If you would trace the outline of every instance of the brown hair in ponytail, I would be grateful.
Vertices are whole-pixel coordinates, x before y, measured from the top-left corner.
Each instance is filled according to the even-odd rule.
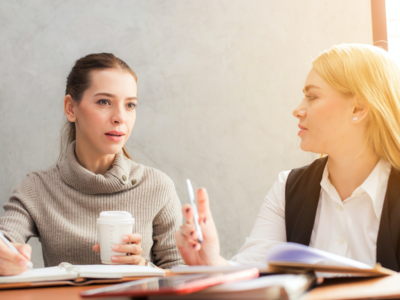
[[[79,103],[82,99],[84,92],[91,86],[90,77],[90,72],[94,70],[109,69],[120,69],[125,70],[131,74],[137,83],[137,77],[133,70],[123,61],[110,53],[98,53],[96,54],[90,54],[77,60],[67,78],[66,95],[70,95],[74,102]],[[75,123],[67,121],[62,130],[61,137],[61,147],[59,160],[65,157],[68,147],[72,142],[76,140],[76,132]],[[124,146],[122,149],[124,156],[125,156],[131,159]]]

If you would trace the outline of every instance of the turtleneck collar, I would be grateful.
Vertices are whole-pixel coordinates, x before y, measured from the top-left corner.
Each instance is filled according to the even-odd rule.
[[[142,179],[144,167],[141,165],[136,163],[124,156],[122,150],[117,154],[111,166],[104,175],[94,173],[81,166],[77,160],[75,154],[75,141],[68,147],[67,155],[65,159],[58,163],[58,167],[62,178],[66,184],[83,193],[88,194],[109,194],[131,189],[138,185]]]

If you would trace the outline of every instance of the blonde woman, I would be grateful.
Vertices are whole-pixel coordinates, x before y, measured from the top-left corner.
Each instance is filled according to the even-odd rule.
[[[232,258],[233,263],[245,264],[263,261],[265,253],[272,245],[284,242],[296,242],[357,260],[372,265],[378,262],[390,269],[399,271],[400,257],[400,70],[388,53],[377,47],[358,44],[341,44],[323,52],[314,60],[304,86],[304,99],[292,114],[299,119],[301,150],[327,154],[307,166],[280,173],[276,182],[266,196],[252,231],[237,255]],[[194,229],[191,207],[187,205],[182,208],[187,221],[175,235],[178,248],[185,262],[190,265],[225,265],[229,262],[221,256],[217,233],[209,207],[209,201],[205,188],[197,192],[200,221],[204,237],[202,245],[196,242],[197,235]]]
[[[26,242],[32,237],[39,237],[41,241],[45,266],[54,266],[64,261],[74,264],[101,264],[96,226],[96,220],[101,211],[128,211],[135,217],[134,231],[121,238],[126,243],[113,245],[112,250],[121,254],[112,256],[112,262],[121,264],[152,265],[151,261],[161,268],[169,268],[182,262],[174,240],[174,234],[181,224],[181,206],[172,181],[167,175],[155,169],[133,162],[124,147],[133,129],[136,119],[137,91],[136,74],[125,62],[109,53],[99,53],[85,56],[77,60],[68,76],[64,104],[64,109],[67,120],[61,160],[50,169],[30,173],[15,190],[8,202],[4,205],[5,215],[0,218],[0,229],[18,250],[19,254],[14,253],[0,239],[0,275],[14,275],[25,271],[30,263],[31,248]]]

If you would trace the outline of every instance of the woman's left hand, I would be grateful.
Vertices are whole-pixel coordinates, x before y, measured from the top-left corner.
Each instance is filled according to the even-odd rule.
[[[113,256],[112,261],[116,263],[125,264],[142,265],[142,266],[146,265],[146,260],[142,256],[142,249],[140,245],[142,239],[141,235],[136,233],[127,234],[122,237],[122,240],[129,244],[120,244],[112,246],[112,251],[122,253],[129,254],[124,256]],[[93,246],[93,250],[98,253],[100,253],[100,246],[101,245],[97,244]]]

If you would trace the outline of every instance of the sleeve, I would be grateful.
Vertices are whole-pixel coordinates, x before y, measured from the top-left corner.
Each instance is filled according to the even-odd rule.
[[[176,192],[174,185],[171,180],[172,187],[169,199],[154,219],[153,224],[153,239],[154,243],[152,248],[153,262],[159,267],[167,269],[177,265],[185,265],[176,246],[175,239],[175,232],[177,232],[182,223],[181,204]]]
[[[36,195],[34,179],[33,175],[29,174],[14,191],[9,200],[4,205],[5,214],[0,219],[0,231],[12,242],[21,243],[25,243],[32,237],[38,237],[38,231],[29,211],[35,209],[35,201]]]
[[[286,242],[285,209],[285,189],[286,181],[290,171],[285,171],[280,173],[279,174],[278,179],[274,184],[266,196],[256,220],[255,224],[249,237],[247,237],[244,244],[239,251],[237,255],[234,256],[230,262],[231,265],[235,265],[264,263],[267,250],[272,246],[279,243]]]

